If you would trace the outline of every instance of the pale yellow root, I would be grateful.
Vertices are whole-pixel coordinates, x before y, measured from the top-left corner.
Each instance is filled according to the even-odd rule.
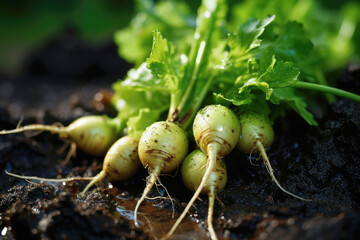
[[[225,208],[225,204],[221,201],[217,195],[215,195],[215,197],[222,209],[223,208],[224,209]]]
[[[304,201],[312,201],[314,200],[310,199],[303,198],[292,193],[284,189],[277,180],[274,174],[274,170],[272,168],[269,160],[267,156],[266,151],[263,145],[259,140],[258,142],[257,140],[256,145],[263,159],[264,164],[266,168],[272,179],[275,183],[281,190],[287,194]]]
[[[0,135],[4,135],[8,134],[19,133],[27,131],[46,131],[57,134],[65,134],[67,133],[67,129],[66,127],[62,127],[50,125],[36,124],[31,124],[33,125],[29,125],[21,127],[17,127],[16,129],[8,130],[2,130],[0,131]]]
[[[61,166],[64,166],[68,164],[71,158],[72,157],[76,158],[76,151],[77,147],[75,142],[71,142],[71,141],[65,145],[63,146],[65,147],[63,147],[56,152],[59,154],[61,154],[65,149],[66,148],[69,146],[70,146],[70,148],[66,155],[65,160],[61,162]]]
[[[96,183],[103,180],[106,176],[106,172],[103,170],[99,173],[94,177],[93,177],[91,181],[79,195],[80,196],[82,197],[90,188],[92,186]]]
[[[6,174],[10,176],[26,180],[35,180],[45,182],[60,182],[77,181],[88,181],[93,180],[94,177],[75,177],[58,179],[44,178],[33,176],[24,176],[8,172],[9,171],[5,171]]]
[[[214,202],[216,194],[215,190],[215,186],[211,186],[210,188],[210,192],[208,194],[209,201],[208,212],[207,220],[208,230],[210,234],[211,239],[214,240],[218,240],[212,223],[213,217]]]
[[[196,199],[197,199],[208,180],[210,176],[216,165],[217,153],[218,152],[217,148],[217,144],[211,144],[208,146],[209,160],[209,164],[200,184],[193,196],[180,216],[167,234],[163,237],[160,239],[169,239],[172,235],[178,226],[184,218],[192,205],[193,205]]]
[[[174,204],[174,200],[171,196],[167,189],[161,182],[159,178],[158,179],[159,185],[163,187],[164,188],[166,192],[168,197],[165,198],[168,199],[171,201],[172,207],[172,218],[174,218],[175,213]],[[160,192],[157,186],[156,184],[156,186],[157,190],[160,195]]]
[[[149,179],[143,193],[141,197],[138,201],[135,208],[134,213],[134,222],[136,227],[139,227],[138,219],[137,218],[137,214],[139,207],[144,200],[148,193],[149,193],[153,186],[156,182],[159,176],[161,171],[161,167],[160,166],[156,166],[153,170],[149,177]]]

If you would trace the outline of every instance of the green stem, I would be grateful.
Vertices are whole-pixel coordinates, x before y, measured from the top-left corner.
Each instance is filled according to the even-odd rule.
[[[193,116],[193,112],[196,112],[209,89],[211,85],[209,83],[208,62],[211,51],[211,41],[214,31],[217,18],[217,14],[219,10],[218,2],[217,0],[213,0],[201,6],[207,8],[207,10],[202,10],[203,12],[198,16],[197,21],[198,24],[195,31],[193,44],[192,44],[188,60],[185,68],[185,72],[182,79],[181,78],[179,89],[181,89],[172,100],[171,107],[168,116],[168,120],[174,121],[178,122],[185,130],[189,126],[189,122],[193,119],[189,116]],[[193,99],[197,99],[195,104]]]
[[[308,82],[307,82],[298,81],[291,85],[290,86],[292,87],[306,89],[322,92],[327,93],[333,94],[338,96],[341,97],[347,98],[354,101],[359,102],[360,102],[360,96],[356,94],[343,90],[336,88]]]
[[[206,83],[206,84],[201,90],[194,98],[192,104],[192,109],[190,109],[191,113],[189,117],[183,122],[180,122],[181,126],[185,129],[187,129],[192,122],[192,120],[195,116],[197,114],[197,110],[199,109],[201,104],[205,97],[213,81],[214,77],[215,76],[211,75]]]
[[[204,55],[204,51],[206,44],[206,42],[205,41],[201,41],[201,42],[198,49],[196,57],[195,64],[188,86],[183,96],[179,105],[178,104],[178,109],[180,112],[183,108],[189,96],[197,78],[199,71],[200,64],[202,61]]]
[[[328,86],[328,82],[327,82],[325,77],[323,71],[319,70],[316,72],[316,76],[318,80],[318,83],[325,86]],[[337,99],[335,99],[334,95],[329,94],[325,94],[325,96],[329,102],[333,102]]]

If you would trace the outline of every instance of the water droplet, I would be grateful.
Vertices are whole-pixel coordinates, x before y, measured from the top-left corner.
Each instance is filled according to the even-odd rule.
[[[6,227],[4,227],[1,232],[1,235],[4,236],[6,235],[8,228]]]
[[[134,220],[134,215],[133,211],[125,209],[125,208],[119,206],[117,207],[116,208],[117,212],[121,215],[123,216],[129,220]]]
[[[39,214],[40,212],[40,210],[38,208],[34,207],[31,208],[33,214]]]
[[[223,130],[223,126],[221,125],[217,125],[216,128],[217,131],[222,132]]]

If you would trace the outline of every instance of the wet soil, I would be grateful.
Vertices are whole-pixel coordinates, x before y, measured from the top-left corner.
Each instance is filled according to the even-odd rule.
[[[228,184],[218,195],[224,207],[217,203],[215,209],[214,226],[220,239],[355,239],[360,235],[360,104],[345,100],[340,100],[323,106],[317,115],[319,127],[310,127],[293,112],[275,123],[276,139],[268,153],[277,178],[287,190],[314,201],[308,202],[301,201],[285,194],[272,182],[263,164],[235,150],[226,159],[228,171]],[[94,187],[82,198],[77,195],[85,186],[87,182],[49,183],[29,182],[6,175],[4,170],[15,173],[50,178],[80,176],[93,176],[101,170],[102,160],[78,151],[69,163],[63,164],[68,150],[61,151],[65,141],[48,133],[35,134],[0,135],[0,238],[5,239],[157,239],[167,232],[183,209],[192,194],[183,187],[179,176],[162,176],[161,181],[166,187],[174,201],[169,200],[163,187],[154,188],[149,195],[150,199],[140,207],[140,228],[135,228],[133,220],[133,209],[144,188],[147,172],[142,170],[130,180],[119,182],[103,182]],[[88,114],[115,114],[109,104],[112,82],[123,75],[130,66],[116,57],[116,48],[110,43],[101,49],[81,43],[70,33],[65,33],[65,39],[55,39],[45,46],[35,51],[25,63],[23,73],[16,77],[2,76],[0,92],[0,129],[15,128],[21,115],[25,118],[22,124],[60,122],[66,125],[78,117]],[[172,239],[208,239],[206,228],[207,198],[203,195],[175,233]],[[360,65],[352,64],[347,67],[339,77],[339,87],[359,93]],[[56,58],[61,52],[61,60]]]

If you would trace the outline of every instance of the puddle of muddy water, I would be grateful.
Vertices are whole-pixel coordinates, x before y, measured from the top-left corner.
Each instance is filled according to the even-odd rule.
[[[153,205],[152,203],[146,201],[140,206],[138,214],[139,223],[143,231],[147,233],[151,238],[155,239],[159,239],[167,233],[176,221],[179,215],[175,214],[173,219],[173,212]],[[171,239],[185,240],[194,239],[209,239],[206,229],[199,226],[195,221],[188,217],[184,219]],[[134,211],[137,201],[138,200],[133,198],[121,197],[118,193],[115,198],[116,204],[117,215],[124,218],[134,224]],[[117,194],[113,192],[112,194]]]

